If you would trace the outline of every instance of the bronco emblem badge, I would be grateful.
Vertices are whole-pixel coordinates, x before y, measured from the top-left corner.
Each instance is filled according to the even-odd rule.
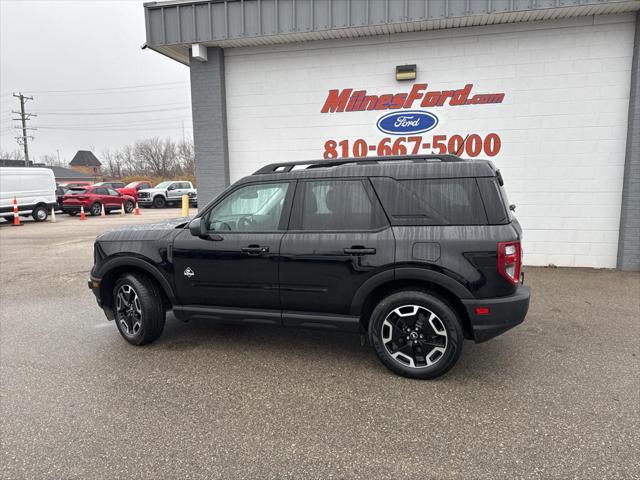
[[[193,270],[189,267],[187,267],[184,271],[184,276],[188,277],[189,278],[193,277],[195,274]]]

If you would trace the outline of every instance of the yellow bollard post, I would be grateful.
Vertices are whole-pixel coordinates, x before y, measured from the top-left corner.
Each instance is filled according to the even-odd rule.
[[[187,195],[182,195],[182,217],[188,217],[189,215],[189,196]]]

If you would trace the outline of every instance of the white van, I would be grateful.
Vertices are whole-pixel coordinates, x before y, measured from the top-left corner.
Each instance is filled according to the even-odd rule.
[[[10,167],[0,167],[0,215],[9,221],[13,216],[13,199],[16,198],[20,217],[30,215],[38,222],[46,220],[52,207],[56,207],[56,186],[53,170],[46,168]]]

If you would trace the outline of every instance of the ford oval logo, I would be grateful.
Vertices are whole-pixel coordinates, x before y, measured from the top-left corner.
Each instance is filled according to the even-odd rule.
[[[432,113],[424,111],[402,111],[387,114],[383,116],[378,120],[377,125],[378,129],[385,133],[395,135],[423,133],[436,127],[438,123],[438,118]]]

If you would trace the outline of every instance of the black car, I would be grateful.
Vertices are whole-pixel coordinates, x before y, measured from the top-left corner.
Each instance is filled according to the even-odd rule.
[[[457,361],[465,338],[482,343],[522,322],[529,307],[529,290],[523,284],[520,238],[523,233],[507,202],[500,173],[489,161],[433,156],[327,160],[269,165],[232,185],[188,223],[183,219],[156,225],[134,225],[98,236],[89,283],[108,319],[114,319],[121,334],[130,343],[140,345],[154,341],[162,333],[167,309],[172,309],[176,318],[326,329],[365,334],[382,362],[394,372],[409,377],[434,378],[448,371]]]

